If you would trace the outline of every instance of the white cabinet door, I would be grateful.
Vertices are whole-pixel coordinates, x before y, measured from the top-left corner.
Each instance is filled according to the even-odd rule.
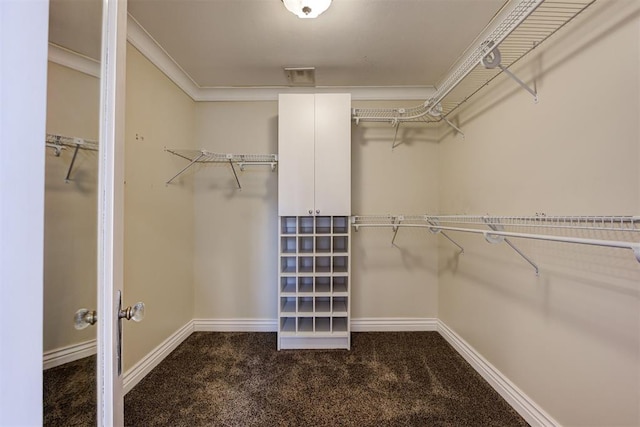
[[[279,96],[278,145],[278,200],[280,216],[303,216],[312,214],[314,210],[314,149],[315,127],[314,94],[294,95],[282,94]]]
[[[317,94],[315,100],[315,214],[332,216],[351,215],[351,119],[350,112],[351,98],[350,94]]]

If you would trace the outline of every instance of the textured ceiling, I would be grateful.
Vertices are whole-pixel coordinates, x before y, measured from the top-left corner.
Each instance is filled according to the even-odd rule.
[[[283,67],[316,67],[316,86],[430,86],[436,84],[503,5],[506,0],[334,0],[330,8],[317,19],[300,19],[286,10],[280,0],[129,0],[128,12],[200,87],[263,87],[288,85]],[[95,34],[100,11],[98,0],[52,0],[50,34],[52,42],[93,57],[99,57],[99,35],[96,43]],[[74,27],[83,17],[87,20],[77,31]],[[84,31],[92,36],[81,36]],[[96,9],[98,20],[95,24]]]

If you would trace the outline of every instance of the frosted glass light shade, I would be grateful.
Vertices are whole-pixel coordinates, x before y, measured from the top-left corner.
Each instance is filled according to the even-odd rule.
[[[282,0],[286,8],[291,12],[301,18],[317,18],[322,13],[328,9],[331,3],[331,0]]]

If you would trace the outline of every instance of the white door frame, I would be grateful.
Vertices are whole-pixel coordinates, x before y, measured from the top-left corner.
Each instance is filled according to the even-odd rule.
[[[42,394],[43,314],[44,205],[47,63],[49,6],[48,0],[21,1],[11,0],[0,0],[0,284],[0,300],[2,304],[0,311],[0,426],[41,425],[43,417]]]
[[[124,188],[124,147],[126,46],[127,0],[103,0],[103,25],[102,38],[99,157],[98,208],[98,281],[97,382],[98,426],[117,426],[124,425],[124,414],[122,376],[118,369],[118,293],[123,291]]]

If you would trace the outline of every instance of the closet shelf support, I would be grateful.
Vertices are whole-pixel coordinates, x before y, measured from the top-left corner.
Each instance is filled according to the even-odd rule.
[[[434,234],[440,234],[448,240],[453,244],[460,249],[460,255],[464,254],[464,248],[439,228],[438,229],[438,224],[437,220],[430,219],[429,217],[425,217],[425,221],[434,227],[429,227],[429,231]]]
[[[98,144],[96,141],[86,140],[82,138],[65,136],[52,134],[46,134],[45,147],[52,148],[56,151],[54,153],[56,157],[60,156],[62,151],[68,147],[74,148],[74,152],[64,182],[69,183],[71,179],[71,174],[77,158],[78,153],[80,149],[92,151],[98,151]]]
[[[185,167],[181,170],[175,175],[166,182],[166,185],[169,185],[172,181],[183,173],[200,160],[200,159],[206,155],[206,152],[202,152]],[[183,157],[184,159],[184,156],[180,156]]]
[[[465,138],[465,134],[464,133],[461,129],[445,117],[442,117],[442,120],[462,136],[463,140]]]
[[[538,99],[537,91],[528,86],[524,81],[517,77],[517,76],[501,63],[501,53],[498,47],[494,47],[488,54],[483,57],[481,61],[483,66],[487,69],[494,69],[497,67],[505,73],[513,80],[534,97],[534,102],[537,103]],[[488,48],[492,48],[494,46],[493,42],[488,43]]]
[[[539,274],[539,268],[535,262],[534,262],[520,250],[508,239],[502,235],[494,235],[488,233],[484,235],[486,241],[490,243],[495,243],[504,242],[507,244],[517,253],[531,265],[532,265],[535,271],[536,276],[540,275]],[[489,228],[490,228],[494,231],[504,231],[504,226],[494,220],[487,217],[482,218]]]
[[[238,189],[242,189],[238,176],[233,163],[231,159],[229,159],[229,163],[231,167],[233,173],[237,184],[238,185]]]

